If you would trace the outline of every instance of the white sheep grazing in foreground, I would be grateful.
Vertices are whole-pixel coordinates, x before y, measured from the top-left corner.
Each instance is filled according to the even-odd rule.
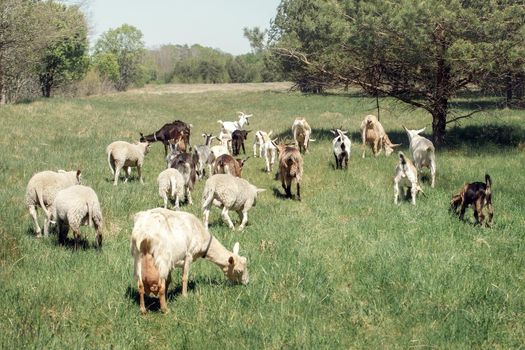
[[[435,149],[433,143],[429,140],[424,137],[418,135],[426,129],[424,128],[417,130],[409,130],[403,126],[408,136],[410,144],[409,149],[412,154],[412,158],[416,167],[419,172],[421,172],[422,168],[425,167],[429,168],[431,173],[431,187],[434,188],[435,182],[436,165],[435,154]]]
[[[269,173],[273,170],[271,170],[274,163],[277,150],[272,141],[270,137],[273,131],[267,133],[260,130],[255,133],[255,138],[253,146],[254,156],[256,156],[257,144],[259,147],[260,157],[264,157],[265,161],[265,171]],[[277,139],[273,140],[276,141]]]
[[[400,161],[399,162],[395,169],[394,186],[394,203],[398,205],[398,200],[399,194],[405,187],[410,188],[412,204],[415,205],[416,203],[416,196],[418,192],[424,193],[418,182],[418,176],[416,168],[410,160],[406,158],[402,152],[399,152]]]
[[[134,225],[131,237],[131,253],[134,259],[134,275],[137,281],[140,300],[140,312],[146,313],[144,295],[154,294],[159,297],[161,310],[164,314],[169,311],[166,302],[166,294],[170,280],[170,271],[176,267],[182,267],[182,295],[187,297],[188,276],[191,262],[199,258],[205,258],[218,266],[231,281],[238,283],[247,284],[249,280],[246,257],[239,256],[239,242],[235,243],[232,252],[228,251],[217,239],[210,234],[199,219],[192,214],[184,212],[177,212],[161,208],[157,208],[137,213],[134,217]]]
[[[299,117],[295,119],[295,120],[292,126],[292,131],[296,146],[301,152],[301,148],[304,153],[308,153],[308,145],[310,141],[316,141],[310,138],[311,134],[311,128],[307,122],[304,117]]]
[[[32,176],[27,186],[25,201],[34,222],[37,237],[41,237],[41,229],[38,223],[37,216],[37,207],[40,206],[45,213],[44,226],[44,235],[47,236],[49,231],[50,214],[47,208],[49,208],[53,203],[58,192],[63,189],[81,183],[81,170],[66,172],[60,169],[58,172],[48,171],[39,172]]]
[[[335,135],[335,137],[332,142],[332,148],[336,163],[336,169],[342,169],[343,167],[348,168],[348,164],[351,150],[351,142],[349,138],[345,134],[349,131],[345,131],[338,129],[333,130],[329,130]]]
[[[142,177],[141,170],[144,160],[144,156],[149,152],[149,142],[138,142],[133,144],[123,141],[116,141],[107,146],[106,151],[108,158],[109,167],[114,177],[114,185],[117,185],[121,169],[124,168],[125,174],[125,182],[127,182],[130,175],[130,167],[137,167],[137,171],[142,184],[144,183]]]
[[[159,196],[163,199],[164,203],[164,208],[167,208],[168,200],[170,198],[175,198],[175,207],[178,211],[179,207],[179,202],[181,197],[184,196],[185,186],[184,188],[185,182],[183,175],[176,169],[172,168],[168,168],[160,173],[157,179],[157,182],[159,190]]]
[[[266,190],[259,189],[244,179],[227,174],[217,174],[212,176],[206,181],[202,198],[202,204],[204,220],[204,226],[208,228],[209,215],[212,204],[222,209],[222,217],[227,223],[230,229],[234,230],[234,225],[228,213],[229,210],[235,210],[242,219],[239,230],[243,230],[248,220],[248,211],[251,207],[256,205],[257,194]]]
[[[75,249],[77,249],[80,241],[80,227],[85,224],[89,225],[93,225],[96,231],[98,248],[102,247],[102,214],[98,198],[94,190],[90,187],[79,185],[75,185],[59,191],[50,210],[51,214],[51,219],[56,222],[59,234],[59,242],[64,244],[70,227],[75,234]]]

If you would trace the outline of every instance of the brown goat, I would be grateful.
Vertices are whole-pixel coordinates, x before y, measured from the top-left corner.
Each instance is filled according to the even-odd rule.
[[[456,195],[454,195],[451,201],[451,211],[457,213],[459,207],[459,211],[460,219],[463,220],[466,208],[472,206],[474,210],[474,216],[477,224],[482,225],[485,217],[483,213],[483,209],[486,205],[488,213],[488,222],[486,222],[487,227],[493,225],[493,219],[492,190],[492,181],[489,175],[485,174],[485,183],[481,182],[466,183],[460,193]]]
[[[279,152],[279,171],[281,183],[287,198],[292,198],[291,189],[291,184],[295,179],[297,190],[297,199],[301,201],[300,188],[303,172],[303,159],[299,150],[299,149],[287,145],[282,143],[276,144],[272,142]]]
[[[237,177],[241,177],[242,169],[244,164],[248,158],[244,159],[245,160],[240,159],[236,159],[231,156],[232,155],[224,154],[215,159],[213,166],[213,174],[229,174]]]

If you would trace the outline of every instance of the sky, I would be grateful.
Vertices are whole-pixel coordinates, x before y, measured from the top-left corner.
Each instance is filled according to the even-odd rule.
[[[90,41],[92,45],[101,34],[109,29],[114,29],[126,23],[135,26],[144,34],[144,41],[147,48],[154,48],[164,44],[197,44],[218,49],[236,55],[250,52],[249,42],[243,35],[243,27],[268,29],[271,21],[275,16],[280,0],[148,0],[88,0],[82,2],[82,7],[87,16],[91,28],[90,35]],[[68,1],[72,3],[79,3],[74,1]]]

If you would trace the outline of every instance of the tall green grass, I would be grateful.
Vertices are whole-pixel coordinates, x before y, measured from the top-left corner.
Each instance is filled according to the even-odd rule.
[[[419,197],[415,208],[406,200],[396,207],[393,203],[393,174],[397,156],[361,157],[358,127],[364,115],[374,113],[374,100],[356,95],[309,96],[292,93],[226,93],[212,92],[204,94],[151,95],[126,94],[70,100],[54,99],[1,108],[0,202],[0,349],[29,348],[403,348],[418,347],[461,348],[521,348],[525,342],[525,273],[524,154],[525,111],[491,109],[449,130],[448,146],[437,153],[438,170],[435,189],[431,189],[427,178],[423,185],[428,197]],[[178,119],[193,123],[193,143],[201,143],[201,132],[218,132],[217,119],[232,120],[239,109],[254,114],[247,129],[261,129],[287,136],[295,116],[305,116],[314,130],[310,153],[305,156],[302,202],[282,199],[282,188],[272,174],[263,173],[264,161],[252,157],[246,164],[242,176],[266,190],[250,213],[249,223],[244,232],[231,232],[215,208],[210,216],[210,229],[230,250],[236,240],[241,242],[241,253],[249,258],[250,284],[246,286],[231,285],[214,265],[202,260],[191,264],[189,298],[180,297],[180,270],[174,271],[168,301],[171,313],[160,314],[156,299],[149,299],[151,313],[140,316],[129,245],[133,213],[163,204],[156,190],[156,176],[165,167],[162,144],[154,144],[144,166],[145,186],[135,177],[128,183],[113,187],[105,153],[106,146],[114,140],[137,140],[140,132],[152,132],[165,123]],[[84,181],[98,193],[105,217],[103,250],[93,249],[94,233],[91,228],[83,228],[90,246],[80,252],[58,245],[56,235],[36,240],[24,201],[26,182],[36,171],[82,168]],[[490,229],[472,226],[472,210],[467,211],[468,224],[447,213],[450,197],[466,182],[481,181],[487,171],[493,179],[495,226]],[[430,129],[430,118],[423,112],[410,110],[392,100],[383,101],[381,120],[394,143],[403,143],[401,149],[407,153],[407,139],[400,126]],[[329,128],[342,127],[350,130],[353,144],[348,172],[334,169]],[[203,184],[199,182],[194,193],[195,205],[182,208],[201,217],[200,200]],[[474,100],[455,101],[467,113]],[[251,152],[251,136],[247,145]]]

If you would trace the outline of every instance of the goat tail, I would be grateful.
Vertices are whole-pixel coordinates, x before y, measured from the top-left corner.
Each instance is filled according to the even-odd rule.
[[[404,154],[402,153],[404,152],[399,152],[400,163],[403,171],[404,172],[406,173],[407,169],[407,162]]]
[[[485,174],[486,191],[490,196],[491,193],[491,189],[492,183],[491,176],[490,178],[489,174]]]

